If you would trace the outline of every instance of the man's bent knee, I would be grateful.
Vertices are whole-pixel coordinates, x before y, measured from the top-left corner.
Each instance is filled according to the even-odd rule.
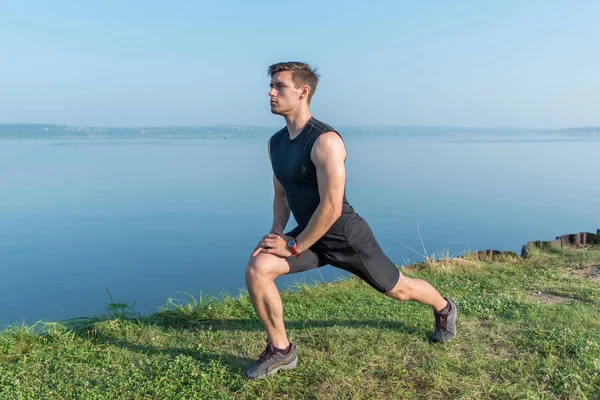
[[[400,273],[399,278],[395,286],[389,291],[384,294],[395,299],[402,300],[406,301],[411,299],[410,292],[409,293],[410,278],[405,276]]]
[[[259,280],[266,279],[273,280],[280,276],[287,274],[289,271],[289,266],[286,260],[280,257],[270,254],[259,253],[259,254],[251,258],[248,263],[246,269],[246,278],[252,280]]]

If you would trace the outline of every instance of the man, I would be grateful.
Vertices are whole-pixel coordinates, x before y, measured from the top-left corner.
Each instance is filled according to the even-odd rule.
[[[283,320],[283,305],[274,281],[279,276],[303,271],[329,264],[357,275],[378,291],[398,300],[413,300],[432,307],[435,321],[434,341],[445,342],[455,338],[456,331],[457,308],[453,302],[443,297],[428,282],[403,276],[398,269],[383,252],[366,221],[359,216],[348,202],[345,189],[345,170],[346,150],[341,136],[334,129],[312,117],[308,108],[320,77],[307,64],[298,62],[284,62],[271,65],[268,70],[271,80],[269,96],[271,112],[284,117],[286,126],[271,137],[267,146],[273,170],[274,197],[272,229],[258,244],[251,256],[246,269],[246,281],[253,306],[267,333],[267,346],[256,362],[249,366],[244,376],[251,379],[266,377],[278,371],[297,367],[298,359],[294,344],[288,341]],[[290,232],[283,234],[291,212],[299,225]]]

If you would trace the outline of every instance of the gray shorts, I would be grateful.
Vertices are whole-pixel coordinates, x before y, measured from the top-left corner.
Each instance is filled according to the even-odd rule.
[[[328,265],[345,270],[359,277],[380,292],[387,292],[394,288],[400,278],[400,272],[397,266],[385,255],[368,224],[361,217],[358,221],[354,219],[345,225],[343,236],[334,238],[325,237],[318,241],[309,249],[303,251],[299,257],[292,256],[287,258],[290,269],[290,274],[301,272]],[[300,226],[285,234],[295,238],[301,231]]]

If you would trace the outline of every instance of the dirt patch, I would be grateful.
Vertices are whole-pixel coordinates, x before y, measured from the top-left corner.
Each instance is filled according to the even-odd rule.
[[[540,292],[532,292],[528,294],[528,298],[545,304],[556,304],[565,302],[571,300],[571,298],[548,293]]]
[[[600,265],[594,265],[596,266],[584,267],[579,267],[569,270],[568,275],[571,278],[585,278],[594,280],[600,282]]]

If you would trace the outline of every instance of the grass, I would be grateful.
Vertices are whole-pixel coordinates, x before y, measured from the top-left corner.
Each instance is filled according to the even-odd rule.
[[[202,294],[197,298],[169,299],[164,308],[153,316],[141,317],[127,305],[111,301],[104,316],[30,326],[13,326],[0,333],[0,399],[172,399],[280,399],[388,399],[600,399],[600,281],[576,273],[600,262],[600,249],[568,250],[532,251],[527,259],[503,257],[495,261],[471,258],[432,260],[403,269],[405,275],[424,278],[457,303],[460,311],[457,340],[443,345],[431,343],[428,339],[433,327],[432,309],[414,302],[398,302],[383,296],[356,278],[317,286],[300,285],[293,291],[282,292],[288,335],[298,345],[299,367],[264,380],[248,381],[241,374],[265,347],[265,336],[247,295],[211,297]]]

